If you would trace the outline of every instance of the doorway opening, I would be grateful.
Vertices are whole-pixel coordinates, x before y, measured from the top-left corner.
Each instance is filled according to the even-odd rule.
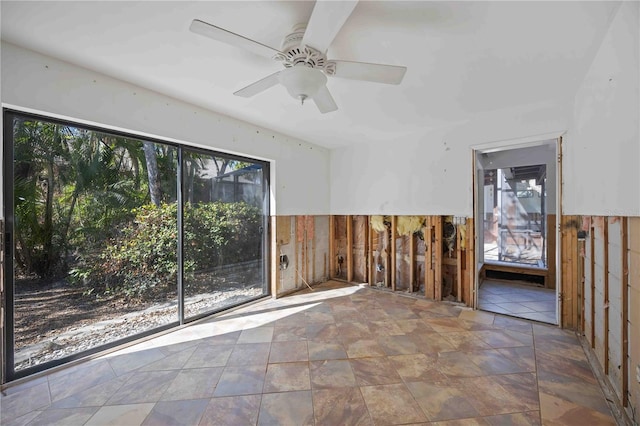
[[[482,310],[554,324],[558,324],[558,289],[556,283],[557,236],[556,209],[560,204],[558,187],[557,140],[550,139],[517,146],[494,147],[475,150],[476,192],[475,212],[477,232],[476,252],[478,257],[477,306]]]

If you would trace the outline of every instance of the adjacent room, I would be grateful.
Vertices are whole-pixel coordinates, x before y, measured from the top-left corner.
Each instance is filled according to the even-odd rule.
[[[477,192],[482,196],[477,197],[475,217],[482,218],[482,232],[479,236],[479,263],[483,265],[479,273],[479,309],[558,325],[557,318],[556,256],[557,252],[556,236],[557,222],[556,207],[559,203],[556,178],[558,159],[556,141],[542,141],[523,148],[505,148],[476,153],[476,163],[478,170]]]
[[[0,2],[2,165],[0,228],[0,421],[3,425],[70,424],[174,425],[603,424],[634,425],[640,421],[640,52],[640,3],[635,1],[477,2],[437,1],[4,1]]]

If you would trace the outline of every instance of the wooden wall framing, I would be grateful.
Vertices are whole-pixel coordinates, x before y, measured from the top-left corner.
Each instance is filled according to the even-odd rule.
[[[588,231],[584,247],[584,284],[581,290],[584,298],[584,318],[582,331],[619,403],[633,424],[640,422],[640,384],[638,378],[640,374],[640,217],[610,217],[585,217],[583,228]]]
[[[457,225],[455,250],[450,258],[446,253],[443,244],[443,227],[446,217],[442,216],[425,216],[420,238],[415,234],[411,236],[399,236],[397,230],[399,216],[384,217],[388,224],[385,231],[375,231],[371,225],[371,216],[331,216],[331,231],[332,262],[336,261],[342,250],[347,274],[338,274],[336,267],[330,267],[331,277],[359,283],[365,280],[369,285],[385,287],[391,290],[417,294],[431,300],[443,300],[447,295],[443,293],[444,278],[448,277],[447,287],[452,287],[451,295],[454,301],[473,306],[475,262],[474,247],[473,220],[468,218],[464,225]],[[362,229],[362,219],[366,220],[366,228]],[[460,227],[465,227],[465,232],[460,231]],[[363,250],[366,256],[362,258]]]
[[[561,218],[561,275],[562,285],[560,297],[561,297],[561,326],[565,328],[577,330],[580,324],[579,317],[579,309],[578,286],[583,282],[579,270],[580,252],[578,248],[578,232],[581,228],[582,222],[580,216],[569,216],[563,215]]]
[[[473,219],[467,219],[464,237],[458,224],[457,244],[450,258],[445,252],[442,232],[446,216],[424,216],[421,239],[416,236],[398,236],[396,228],[399,216],[386,217],[389,224],[384,232],[376,232],[371,225],[370,216],[293,216],[272,218],[272,242],[278,253],[288,253],[292,267],[285,271],[278,269],[278,255],[272,262],[272,288],[276,296],[300,288],[303,279],[312,284],[329,278],[366,280],[371,285],[379,285],[395,291],[408,291],[431,300],[443,300],[443,272],[447,267],[457,277],[452,292],[454,299],[472,307],[474,302],[475,263]],[[560,222],[560,259],[562,291],[561,316],[563,327],[583,332],[614,391],[632,422],[637,422],[640,409],[640,384],[637,379],[640,372],[640,217],[600,217],[562,216]],[[408,273],[396,274],[398,261],[408,265]],[[587,231],[586,240],[582,242],[577,238],[580,230]],[[414,281],[425,284],[419,293],[415,291]],[[343,259],[338,269],[338,258]]]
[[[332,255],[335,250],[334,243],[334,219],[329,216],[272,216],[270,224],[271,228],[271,245],[273,249],[271,259],[271,294],[275,297],[281,296],[313,284],[326,281],[329,277],[331,269],[335,266]],[[281,267],[281,259],[285,255],[288,263],[286,268]]]

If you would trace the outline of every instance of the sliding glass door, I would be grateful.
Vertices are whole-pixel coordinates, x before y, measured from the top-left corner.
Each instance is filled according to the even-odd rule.
[[[266,163],[190,149],[184,147],[25,114],[6,111],[4,118],[4,201],[6,224],[6,331],[5,335],[6,377],[10,380],[104,349],[267,294],[266,258],[267,182]]]
[[[265,264],[265,222],[267,217],[266,184],[263,164],[189,149],[184,149],[182,159],[183,215],[184,243],[184,310],[186,318],[197,317],[208,312],[239,304],[266,294]]]

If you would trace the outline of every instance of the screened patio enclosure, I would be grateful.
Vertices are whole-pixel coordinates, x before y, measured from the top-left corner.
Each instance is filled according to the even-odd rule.
[[[543,268],[547,267],[547,241],[546,180],[546,165],[536,165],[485,170],[484,198],[485,208],[484,221],[485,235],[484,258],[486,262],[508,263]]]

